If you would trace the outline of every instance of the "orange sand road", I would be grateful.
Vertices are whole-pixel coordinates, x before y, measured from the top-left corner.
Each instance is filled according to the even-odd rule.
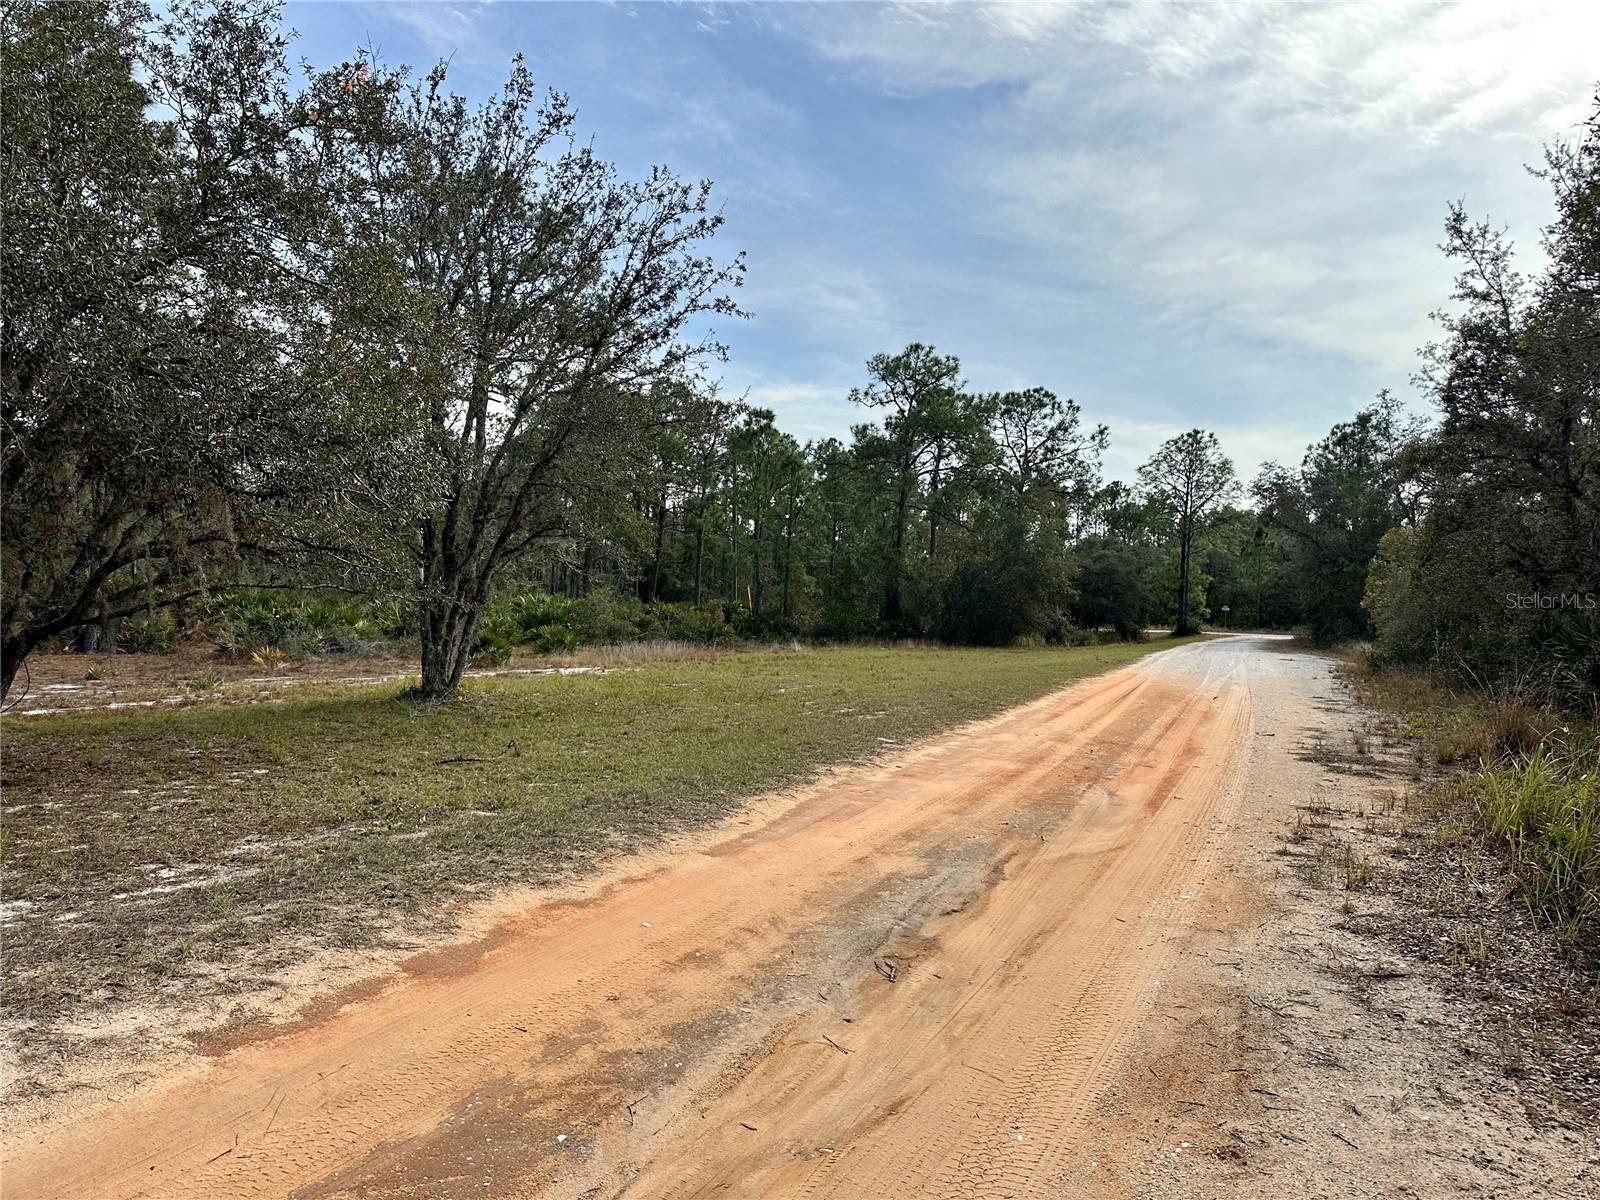
[[[120,1109],[40,1132],[6,1148],[4,1196],[149,1197],[521,1196],[1044,1197],[1078,1154],[1081,1119],[1140,1028],[1175,935],[1212,870],[1250,717],[1244,654],[1218,642],[1176,649],[753,809],[746,821],[581,900],[542,905],[506,924],[484,943],[426,957],[328,1017],[227,1052],[198,1074],[152,1088]]]

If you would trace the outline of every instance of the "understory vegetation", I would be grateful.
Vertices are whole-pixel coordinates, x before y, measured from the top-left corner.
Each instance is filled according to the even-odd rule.
[[[1600,752],[1592,731],[1577,739],[1550,739],[1530,753],[1514,753],[1484,766],[1476,782],[1475,808],[1488,838],[1508,853],[1530,910],[1542,920],[1566,931],[1575,939],[1581,936],[1592,941],[1600,925]]]
[[[1453,829],[1502,856],[1521,899],[1537,923],[1553,931],[1572,951],[1600,965],[1600,734],[1595,727],[1510,694],[1463,691],[1438,674],[1379,667],[1361,661],[1349,672],[1362,699],[1394,715],[1396,731],[1429,746],[1445,774],[1426,786],[1431,805]]]

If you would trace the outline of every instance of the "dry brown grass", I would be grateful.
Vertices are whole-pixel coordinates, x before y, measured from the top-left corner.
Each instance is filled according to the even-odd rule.
[[[617,668],[650,664],[711,662],[756,650],[772,653],[805,652],[810,648],[801,643],[756,644],[726,643],[717,645],[669,639],[661,639],[580,647],[572,650],[553,652],[538,659],[536,664],[556,667],[575,666],[591,666]],[[531,662],[519,665],[537,665]]]

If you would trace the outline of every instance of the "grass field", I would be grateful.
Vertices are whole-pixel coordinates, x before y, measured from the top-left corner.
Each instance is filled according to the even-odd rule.
[[[1175,644],[1165,639],[1139,645],[1013,650],[850,648],[729,653],[684,661],[620,663],[612,673],[472,680],[458,703],[420,711],[401,698],[399,685],[316,687],[313,694],[245,706],[211,705],[7,719],[4,723],[6,1000],[13,1015],[42,1020],[197,975],[201,964],[227,963],[238,987],[317,946],[360,945],[432,913],[451,895],[497,883],[550,881],[605,853],[720,816],[741,798],[802,780],[824,766],[867,756]]]

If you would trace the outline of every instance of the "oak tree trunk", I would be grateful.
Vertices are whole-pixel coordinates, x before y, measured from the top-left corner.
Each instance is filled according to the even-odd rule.
[[[421,660],[421,681],[418,690],[419,697],[426,700],[446,700],[456,693],[472,653],[479,616],[476,607],[464,602],[456,593],[445,598],[423,601],[420,614]]]

